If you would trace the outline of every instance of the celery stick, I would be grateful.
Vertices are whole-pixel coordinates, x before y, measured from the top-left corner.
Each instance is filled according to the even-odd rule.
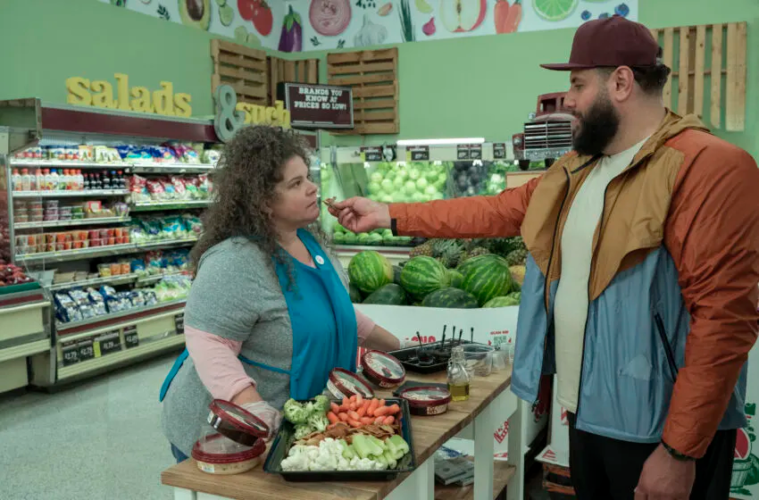
[[[384,454],[383,457],[387,462],[388,466],[388,468],[393,469],[397,468],[397,461],[396,459],[388,449]]]
[[[364,436],[360,434],[353,435],[353,446],[355,451],[361,459],[368,458],[373,454],[373,443]]]

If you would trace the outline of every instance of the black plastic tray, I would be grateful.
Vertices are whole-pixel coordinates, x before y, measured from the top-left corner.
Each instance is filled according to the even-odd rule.
[[[396,469],[377,471],[282,471],[281,462],[285,458],[294,441],[294,425],[288,421],[283,419],[279,432],[272,445],[269,453],[264,464],[264,472],[274,474],[280,474],[286,481],[297,482],[354,481],[387,481],[395,479],[399,473],[413,472],[417,466],[410,423],[411,417],[407,401],[400,399],[385,399],[387,404],[398,404],[401,408],[401,423],[402,437],[409,445],[410,450],[398,463]],[[335,400],[339,405],[340,401]]]
[[[416,357],[417,346],[413,346],[395,351],[389,353],[399,360],[406,370],[409,371],[422,374],[428,374],[435,373],[447,370],[448,362],[446,361],[429,365],[421,365],[408,361]],[[455,345],[460,345],[477,344],[476,342],[472,342],[463,340],[459,343],[457,340]],[[424,345],[425,347],[430,346],[437,346],[442,347],[441,341],[425,344]],[[446,341],[446,345],[448,345],[450,341]]]

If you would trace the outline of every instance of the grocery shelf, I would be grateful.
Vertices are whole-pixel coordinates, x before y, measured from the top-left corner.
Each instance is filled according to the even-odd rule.
[[[368,251],[373,250],[382,253],[383,251],[395,253],[403,252],[407,253],[414,247],[410,246],[395,246],[373,245],[348,245],[340,244],[333,246],[334,250],[341,252],[348,252],[352,251],[358,253],[364,251]]]
[[[434,496],[436,500],[466,500],[474,498],[474,484],[463,487],[455,485],[444,486],[440,484],[436,483],[434,488],[435,492]],[[493,499],[498,498],[503,491],[517,472],[516,468],[503,461],[494,461],[494,472]]]
[[[181,240],[164,240],[137,244],[133,243],[118,245],[112,245],[71,250],[21,255],[16,255],[15,260],[24,264],[29,264],[43,261],[50,262],[58,262],[87,259],[97,257],[116,256],[128,253],[133,253],[146,250],[179,247],[195,244],[197,238]]]
[[[117,196],[123,196],[127,195],[131,192],[125,189],[111,190],[65,190],[43,191],[12,191],[14,199],[30,198],[34,199],[39,198],[83,198]]]
[[[77,329],[85,326],[130,316],[137,314],[141,314],[178,305],[184,305],[186,302],[186,297],[172,301],[160,302],[151,306],[130,309],[114,313],[92,317],[82,321],[63,323],[56,320],[56,330],[59,336],[62,335],[58,340],[62,342],[66,342],[77,339],[83,336],[91,335],[91,332],[87,332],[70,336],[64,336],[67,330]]]
[[[158,173],[156,174],[167,173],[189,174],[192,173],[206,173],[214,169],[215,165],[209,164],[170,163],[157,164],[144,163],[138,163],[129,166],[132,173],[142,174]]]
[[[100,218],[80,219],[49,221],[40,222],[18,223],[14,223],[14,229],[31,229],[59,227],[83,226],[125,223],[131,222],[131,217],[102,217]]]
[[[102,285],[115,285],[129,283],[133,282],[139,285],[143,285],[152,284],[160,281],[165,277],[181,275],[185,273],[179,272],[174,273],[168,273],[145,276],[141,276],[135,273],[124,274],[105,277],[100,277],[88,280],[76,281],[72,281],[54,284],[45,288],[51,291],[63,290],[72,288],[83,287],[81,288]]]
[[[125,162],[113,162],[109,163],[103,162],[91,162],[71,160],[26,159],[14,159],[10,161],[12,167],[26,167],[53,168],[58,167],[82,169],[99,169],[126,168],[132,165]]]
[[[186,201],[160,202],[139,202],[131,204],[131,211],[134,212],[157,211],[164,210],[176,210],[208,207],[213,202],[210,200],[190,200]]]
[[[107,284],[121,284],[131,282],[138,279],[138,274],[131,273],[127,274],[105,277],[100,277],[88,280],[66,282],[54,284],[46,288],[51,291],[63,290],[78,287],[88,287]]]

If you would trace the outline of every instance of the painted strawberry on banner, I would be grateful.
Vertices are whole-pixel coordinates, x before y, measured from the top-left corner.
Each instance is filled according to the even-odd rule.
[[[273,25],[273,14],[266,0],[238,0],[238,8],[240,15],[244,20],[251,21],[259,34],[266,36],[271,33]]]
[[[744,429],[739,429],[737,435],[733,469],[731,483],[731,494],[753,498],[753,494],[745,487],[759,484],[759,457],[753,453],[753,444],[756,440],[756,436],[755,431],[751,424],[751,419],[756,415],[756,403],[746,404],[746,413],[749,419],[749,426]]]

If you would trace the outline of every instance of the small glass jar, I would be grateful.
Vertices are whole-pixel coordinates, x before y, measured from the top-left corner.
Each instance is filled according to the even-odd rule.
[[[448,388],[453,402],[465,401],[469,399],[470,376],[467,370],[463,347],[457,346],[451,349],[451,356],[448,363],[447,376]]]

